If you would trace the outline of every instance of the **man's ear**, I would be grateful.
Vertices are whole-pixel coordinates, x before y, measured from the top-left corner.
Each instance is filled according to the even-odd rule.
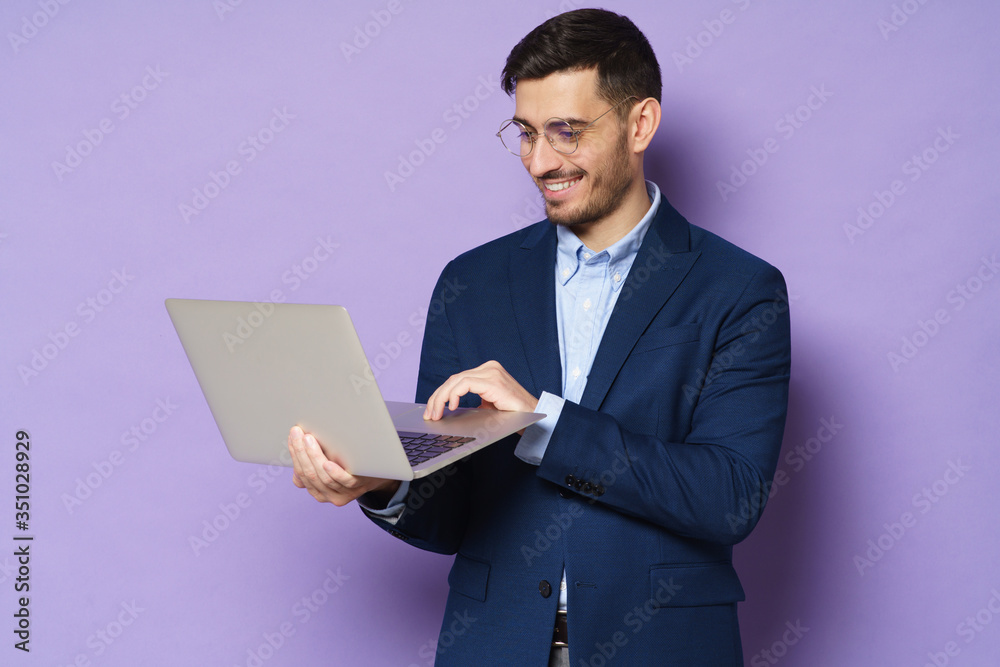
[[[630,115],[631,143],[631,148],[634,153],[641,153],[646,150],[657,130],[661,119],[661,106],[655,98],[646,98],[632,110]]]

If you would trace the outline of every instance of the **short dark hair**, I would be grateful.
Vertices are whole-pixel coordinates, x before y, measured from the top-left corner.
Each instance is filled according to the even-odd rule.
[[[651,97],[660,102],[662,86],[660,67],[652,48],[645,36],[627,17],[603,9],[579,9],[555,16],[535,28],[514,47],[508,56],[502,75],[502,88],[509,95],[514,94],[518,80],[540,79],[557,72],[596,69],[598,74],[598,95],[610,104],[615,104],[632,95],[640,100]],[[632,107],[624,104],[616,110],[620,118],[626,118]]]

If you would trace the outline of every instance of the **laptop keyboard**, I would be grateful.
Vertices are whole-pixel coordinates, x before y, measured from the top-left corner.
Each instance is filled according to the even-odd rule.
[[[398,435],[411,465],[419,464],[462,445],[475,440],[476,438],[457,436],[398,431]]]

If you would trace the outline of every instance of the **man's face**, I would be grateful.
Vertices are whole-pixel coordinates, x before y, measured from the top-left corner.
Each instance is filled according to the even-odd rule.
[[[547,217],[556,224],[571,225],[595,222],[611,214],[623,203],[626,192],[638,174],[638,163],[629,152],[626,132],[619,122],[615,111],[602,118],[580,135],[578,149],[568,156],[557,152],[543,135],[538,137],[532,150],[522,161],[545,199]],[[597,69],[556,73],[541,79],[518,81],[515,95],[515,118],[534,131],[541,132],[546,121],[554,117],[564,118],[575,129],[581,129],[610,108],[611,104],[597,96]]]

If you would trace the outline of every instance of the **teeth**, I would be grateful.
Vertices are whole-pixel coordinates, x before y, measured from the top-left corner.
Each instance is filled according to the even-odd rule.
[[[547,190],[552,191],[560,191],[566,189],[579,182],[582,179],[577,179],[573,181],[551,184],[546,183],[545,186]]]

